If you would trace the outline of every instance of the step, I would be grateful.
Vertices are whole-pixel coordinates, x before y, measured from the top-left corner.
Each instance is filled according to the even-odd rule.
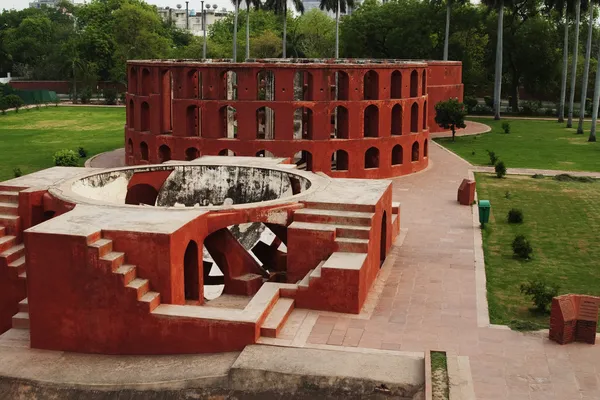
[[[375,213],[375,204],[350,204],[334,202],[314,202],[308,201],[304,203],[306,208],[313,209],[334,210],[347,211],[362,212]]]
[[[160,293],[152,291],[149,291],[139,298],[139,301],[147,304],[148,306],[148,311],[151,312],[159,305],[160,305]]]
[[[279,298],[264,322],[261,327],[261,336],[276,338],[294,308],[294,300],[286,298]]]
[[[18,204],[16,203],[12,203],[0,202],[0,214],[14,215],[18,215]]]
[[[12,319],[12,328],[15,329],[29,329],[29,313],[27,312],[19,312],[13,316]]]
[[[346,237],[355,238],[368,239],[370,234],[370,226],[347,225],[341,224],[333,224],[309,222],[303,222],[295,221],[287,228],[298,229],[302,229],[320,231],[335,231],[337,237]]]
[[[309,286],[310,280],[310,276],[313,271],[313,269],[311,269],[306,275],[298,284],[299,288],[300,287],[308,288]]]
[[[24,272],[18,275],[20,276],[17,276],[21,279],[27,280],[25,279],[27,279],[27,275],[26,272]]]
[[[14,224],[17,220],[18,222],[19,216],[17,215],[13,215],[4,213],[0,213],[0,223],[7,222],[5,223],[10,223]]]
[[[112,240],[101,238],[88,246],[97,249],[99,257],[103,257],[104,256],[112,251]]]
[[[370,227],[358,226],[339,226],[337,230],[337,237],[340,238],[370,239]]]
[[[317,267],[309,274],[309,283],[316,279],[320,278],[321,277],[321,273],[322,267],[325,263],[325,261],[321,261]]]
[[[365,239],[343,238],[336,238],[335,243],[336,241],[337,247],[337,251],[343,252],[356,253],[368,253],[369,240]]]
[[[123,264],[114,271],[114,273],[122,276],[123,284],[127,286],[130,282],[136,278],[136,266],[134,265],[127,264]]]
[[[401,203],[399,202],[392,202],[392,213],[395,214],[399,214],[401,209]]]
[[[333,252],[322,267],[324,269],[360,270],[362,268],[367,258],[367,254],[363,253],[337,252]]]
[[[328,210],[314,209],[300,209],[293,214],[294,221],[319,223],[328,224],[358,225],[363,226],[370,226],[374,215],[373,213],[369,213],[349,211]]]
[[[8,267],[12,268],[16,268],[19,275],[25,272],[26,272],[26,258],[27,257],[23,256],[8,264]]]
[[[25,298],[19,302],[19,306],[18,308],[19,312],[28,313],[29,311],[28,302],[28,298]]]
[[[106,255],[101,256],[99,260],[106,263],[110,267],[110,271],[114,271],[124,263],[125,257],[125,253],[121,252],[117,252],[111,251],[105,254]]]
[[[7,235],[7,236],[0,237],[0,253],[1,253],[7,250],[15,245],[16,241],[16,237],[11,235]]]
[[[0,237],[1,237],[5,236],[6,232],[6,228],[4,226],[0,226]]]
[[[145,294],[149,292],[149,282],[147,279],[135,278],[125,286],[129,288],[136,290],[137,294],[137,299],[140,300]]]
[[[17,203],[18,203],[18,200],[19,192],[5,191],[0,191],[0,202]]]
[[[1,253],[0,254],[0,258],[4,258],[5,259],[7,264],[11,264],[14,261],[24,256],[25,254],[25,248],[23,244],[18,244],[20,245],[16,245]]]

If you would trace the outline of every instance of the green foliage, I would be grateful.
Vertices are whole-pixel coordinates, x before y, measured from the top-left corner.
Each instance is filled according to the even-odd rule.
[[[302,39],[299,47],[301,52],[308,58],[329,58],[334,56],[335,46],[335,21],[323,12],[317,9],[312,9],[297,18],[295,22],[297,34],[301,35]]]
[[[513,208],[508,212],[507,219],[508,223],[522,223],[523,221],[523,212],[519,209]]]
[[[21,176],[22,176],[22,172],[20,168],[18,167],[14,168],[13,169],[13,174],[15,178],[17,178]]]
[[[79,147],[78,149],[78,153],[79,157],[84,158],[88,157],[87,156],[87,152],[83,147]]]
[[[486,150],[487,153],[489,157],[489,163],[490,165],[494,165],[497,163],[498,159],[498,157],[494,151]]]
[[[103,91],[103,95],[104,101],[106,105],[117,105],[118,91],[116,88],[112,88],[108,87],[110,88],[105,88]]]
[[[478,101],[475,97],[471,96],[464,96],[463,102],[467,108],[467,110],[468,114],[472,114],[475,110],[476,106],[478,105]]]
[[[281,52],[282,46],[282,39],[276,35],[271,31],[265,31],[259,36],[251,40],[250,44],[251,52],[252,56],[258,58],[274,58],[278,56]]]
[[[541,101],[524,101],[523,103],[522,101],[521,113],[522,115],[531,116],[536,116],[540,114],[540,112],[542,105]]]
[[[512,244],[513,254],[517,257],[523,259],[529,259],[533,250],[531,245],[524,235],[520,234],[514,237]]]
[[[533,177],[531,178],[536,179],[543,179],[546,177],[542,174],[535,174],[531,176]]]
[[[55,166],[65,166],[74,167],[78,166],[79,160],[78,162],[79,156],[72,150],[67,149],[63,149],[56,152],[53,157],[53,162]]]
[[[23,100],[18,96],[13,94],[6,96],[3,97],[3,102],[7,107],[5,108],[14,108],[16,113],[18,113],[20,106],[21,108],[24,104]]]
[[[510,132],[511,126],[509,122],[508,121],[504,121],[502,124],[502,128],[505,134],[509,134]]]
[[[498,161],[495,165],[494,169],[495,171],[496,176],[499,178],[503,178],[506,174],[506,167],[503,161]]]
[[[549,285],[544,279],[536,279],[534,280],[530,280],[526,283],[520,285],[520,292],[524,295],[530,297],[535,307],[536,312],[545,314],[549,312],[553,297],[558,296],[560,289],[558,285]]]
[[[588,183],[592,183],[596,181],[594,178],[586,176],[575,176],[568,174],[561,174],[554,176],[554,180],[558,181],[567,182],[577,182]]]
[[[439,102],[435,105],[436,116],[435,117],[435,122],[444,129],[450,129],[452,132],[452,137],[454,141],[456,128],[457,129],[466,127],[464,120],[467,114],[463,103],[460,102],[456,99],[448,99],[450,100]]]
[[[492,97],[490,96],[484,96],[484,102],[486,106],[492,109],[493,109],[494,105],[494,102]]]

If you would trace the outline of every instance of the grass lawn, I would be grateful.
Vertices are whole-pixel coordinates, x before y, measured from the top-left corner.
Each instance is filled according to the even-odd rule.
[[[480,135],[457,137],[454,144],[450,138],[434,139],[439,143],[475,165],[489,165],[489,157],[486,150],[494,151],[500,160],[504,161],[508,168],[531,168],[576,171],[576,170],[600,172],[600,142],[592,143],[587,142],[589,134],[590,122],[584,125],[585,133],[581,135],[576,135],[576,129],[567,129],[564,124],[559,124],[554,121],[526,120],[506,120],[496,121],[492,119],[480,119],[472,118],[471,120],[489,125],[493,130],[489,133]],[[511,134],[504,134],[501,125],[505,121],[509,122],[511,127]]]
[[[55,152],[62,149],[71,149],[75,151],[82,146],[88,153],[88,157],[103,152],[123,147],[125,116],[125,108],[89,107],[49,107],[38,110],[32,109],[28,111],[22,110],[18,113],[10,112],[5,115],[0,115],[0,181],[14,178],[13,169],[18,167],[25,174],[53,166],[52,158]],[[83,165],[85,159],[81,159],[79,164]]]
[[[490,222],[483,231],[483,244],[485,257],[490,318],[492,323],[514,325],[514,320],[529,321],[540,325],[536,328],[548,328],[548,316],[534,316],[528,309],[534,305],[519,292],[520,284],[539,277],[560,285],[560,294],[570,293],[600,295],[600,273],[598,267],[600,256],[598,233],[600,229],[600,181],[589,183],[555,181],[551,178],[535,179],[525,176],[511,176],[502,180],[487,174],[476,174],[478,199],[489,199],[493,208]],[[513,258],[511,244],[516,234],[524,234],[529,240],[533,248],[532,260],[524,261]],[[508,224],[506,218],[510,208],[521,209],[525,218],[523,224]]]

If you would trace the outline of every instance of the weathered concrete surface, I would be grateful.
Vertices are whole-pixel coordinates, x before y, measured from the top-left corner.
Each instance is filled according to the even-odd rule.
[[[233,365],[230,372],[230,384],[232,389],[249,393],[264,392],[267,387],[272,394],[323,393],[340,398],[360,398],[381,393],[377,388],[385,387],[390,391],[386,394],[400,398],[413,398],[419,395],[424,386],[424,359],[421,357],[381,354],[349,353],[351,352],[298,348],[254,345],[247,346]]]
[[[53,167],[2,182],[2,186],[9,186],[25,188],[41,188],[48,187],[57,183],[62,180],[72,178],[82,174],[89,173],[96,171],[101,171],[101,169],[93,168],[67,167]]]

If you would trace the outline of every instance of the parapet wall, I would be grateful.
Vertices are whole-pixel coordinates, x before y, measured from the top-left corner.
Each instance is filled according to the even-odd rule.
[[[374,60],[284,60],[279,59],[233,63],[227,60],[189,61],[132,61],[128,63],[127,123],[125,128],[127,165],[194,159],[201,155],[272,156],[288,158],[302,169],[348,178],[382,178],[408,174],[427,168],[429,131],[432,126],[434,104],[429,97],[433,96],[435,102],[451,96],[462,99],[461,64],[456,62],[432,63],[422,61]],[[431,87],[429,79],[437,85]]]

